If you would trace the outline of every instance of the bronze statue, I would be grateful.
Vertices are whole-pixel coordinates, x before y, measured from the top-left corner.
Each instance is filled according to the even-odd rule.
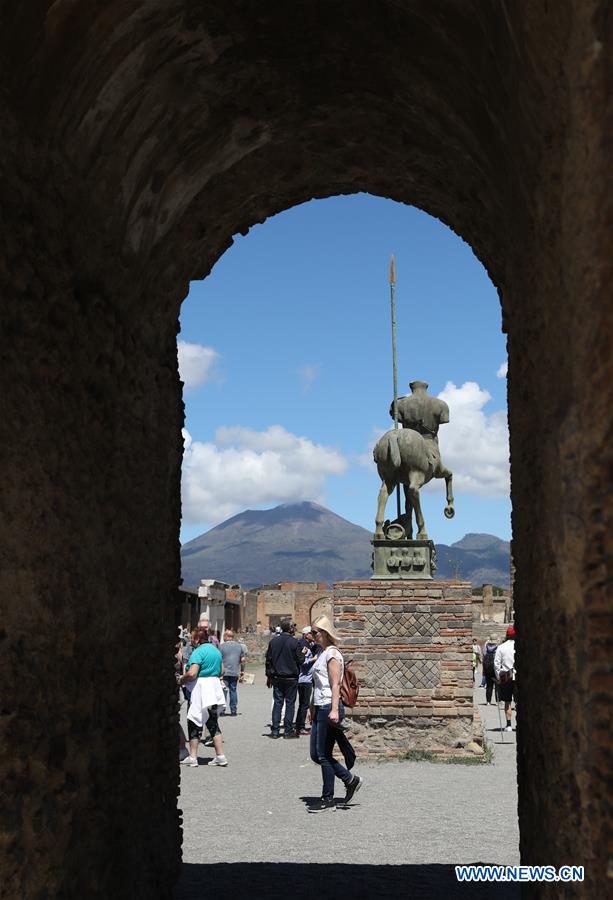
[[[375,446],[373,454],[382,483],[379,494],[376,518],[375,538],[382,538],[386,502],[396,486],[402,483],[405,497],[405,515],[401,517],[408,539],[412,538],[412,512],[414,512],[418,530],[417,540],[428,540],[420,504],[419,489],[433,478],[445,478],[447,505],[443,512],[448,519],[454,516],[454,501],[452,489],[452,473],[442,464],[437,437],[439,426],[449,422],[449,408],[445,402],[428,394],[426,382],[415,381],[410,383],[412,394],[401,398],[397,401],[398,421],[402,428],[389,430],[379,440]],[[389,414],[394,415],[393,403]]]

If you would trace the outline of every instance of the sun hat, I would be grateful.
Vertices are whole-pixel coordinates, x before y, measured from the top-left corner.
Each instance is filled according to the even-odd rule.
[[[506,637],[509,638],[515,638],[515,630],[513,626],[509,626],[506,631]]]
[[[313,629],[325,631],[336,643],[340,640],[338,633],[335,630],[333,625],[327,616],[323,615],[317,618],[313,624]]]

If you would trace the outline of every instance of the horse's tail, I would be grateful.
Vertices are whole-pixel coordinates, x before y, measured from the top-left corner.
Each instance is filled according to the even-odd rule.
[[[389,458],[394,468],[398,469],[401,465],[401,456],[398,438],[398,431],[395,430],[389,433],[388,452]]]
[[[379,439],[373,450],[373,457],[377,465],[384,464],[390,462],[394,469],[398,469],[402,463],[398,437],[399,432],[395,430],[390,430]]]

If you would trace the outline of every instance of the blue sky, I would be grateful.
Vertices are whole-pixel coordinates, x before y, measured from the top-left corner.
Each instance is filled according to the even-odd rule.
[[[441,222],[414,208],[365,194],[308,202],[275,216],[236,239],[203,282],[193,282],[182,308],[179,354],[186,409],[186,455],[184,464],[182,541],[189,540],[243,508],[268,508],[280,502],[315,500],[357,524],[372,530],[379,482],[370,458],[375,437],[392,425],[387,413],[392,397],[390,314],[388,277],[390,253],[395,254],[399,394],[408,393],[409,380],[428,380],[431,394],[441,394],[449,402],[451,423],[439,431],[443,460],[454,472],[456,518],[444,519],[444,482],[439,480],[424,490],[424,512],[429,535],[439,543],[450,543],[475,530],[510,538],[506,412],[506,345],[497,293],[470,247]]]

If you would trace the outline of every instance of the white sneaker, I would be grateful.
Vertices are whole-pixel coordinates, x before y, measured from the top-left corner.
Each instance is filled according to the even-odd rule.
[[[504,730],[507,732],[511,732],[513,730],[511,725],[507,725]]]
[[[189,756],[189,752],[184,748],[182,748],[179,752],[179,758],[180,762],[182,762]]]
[[[208,765],[224,767],[228,765],[227,759],[224,754],[220,756],[216,756]]]
[[[185,759],[181,760],[181,765],[184,765],[194,767],[198,767],[199,763],[197,757],[187,756]]]

